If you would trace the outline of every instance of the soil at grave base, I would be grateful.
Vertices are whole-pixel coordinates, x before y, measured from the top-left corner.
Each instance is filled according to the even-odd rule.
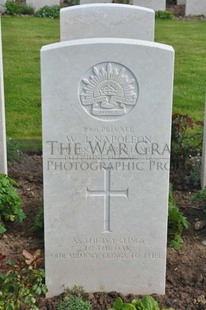
[[[167,5],[166,8],[167,11],[171,11],[176,19],[185,20],[205,20],[206,18],[206,16],[202,15],[194,16],[185,16],[185,5]]]
[[[206,309],[206,246],[202,243],[206,238],[206,229],[196,232],[193,228],[194,221],[198,219],[204,219],[204,215],[201,206],[192,204],[190,200],[192,193],[188,186],[184,188],[184,192],[181,188],[183,171],[180,173],[176,171],[173,177],[174,188],[178,188],[175,192],[177,204],[187,217],[191,225],[189,229],[184,231],[184,246],[179,252],[171,248],[168,249],[167,263],[166,296],[155,296],[162,306],[168,307],[172,307],[177,310],[193,310]],[[22,198],[24,209],[27,215],[26,221],[20,225],[10,225],[7,232],[0,238],[0,251],[7,255],[8,258],[15,258],[21,255],[23,249],[27,249],[28,251],[32,252],[39,248],[43,250],[43,239],[36,236],[33,226],[33,221],[35,216],[42,201],[42,159],[40,155],[32,155],[24,154],[16,161],[9,164],[9,175],[17,181],[19,185],[19,192]],[[113,305],[114,300],[118,293],[116,292],[104,293],[96,292],[98,293],[86,294],[84,295],[92,304],[94,310],[104,310]],[[40,309],[57,309],[58,297],[51,299],[40,298],[39,303]],[[130,301],[135,297],[132,295],[124,296],[125,300]],[[177,180],[177,187],[175,182]]]
[[[178,17],[179,16],[184,16],[185,14],[185,5],[167,5],[166,10],[169,11],[173,12],[174,16]]]

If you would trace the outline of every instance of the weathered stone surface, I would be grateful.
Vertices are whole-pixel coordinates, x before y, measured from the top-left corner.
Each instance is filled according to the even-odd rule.
[[[166,0],[133,0],[133,5],[141,6],[144,7],[152,9],[155,11],[162,11],[166,10]]]
[[[34,8],[35,10],[36,11],[41,8],[45,6],[49,6],[58,5],[60,4],[60,0],[26,0],[26,3]]]
[[[3,0],[0,0],[0,12],[3,13],[4,13],[6,9],[5,8],[5,2],[7,1]]]
[[[155,293],[164,294],[165,288],[167,224],[169,177],[169,153],[171,122],[174,52],[171,47],[151,42],[126,39],[103,38],[69,41],[43,47],[41,53],[44,165],[45,246],[46,280],[49,291],[48,296],[55,295],[74,285],[82,285],[86,291],[118,291],[124,293],[150,294]]]
[[[186,16],[191,15],[206,15],[206,1],[204,0],[186,0],[186,4],[185,13]]]
[[[2,47],[1,28],[1,20],[0,22],[0,173],[5,174],[7,174],[7,159],[6,142],[6,138],[5,119],[5,112],[4,93],[4,89],[3,70],[2,51]]]
[[[65,41],[75,39],[102,37],[127,38],[154,41],[154,12],[149,9],[126,5],[116,4],[89,4],[91,5],[75,6],[63,9],[60,12],[60,33],[61,41]]]

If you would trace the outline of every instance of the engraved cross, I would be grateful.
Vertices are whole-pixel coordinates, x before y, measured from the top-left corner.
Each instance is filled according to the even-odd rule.
[[[123,197],[128,198],[128,188],[125,190],[111,190],[110,185],[111,187],[111,171],[108,169],[104,169],[104,189],[102,190],[91,190],[87,188],[86,191],[86,198],[89,197],[104,197],[104,232],[111,232],[110,223],[110,197]]]

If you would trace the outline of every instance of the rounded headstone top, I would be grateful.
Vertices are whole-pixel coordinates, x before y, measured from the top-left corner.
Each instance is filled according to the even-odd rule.
[[[89,38],[101,38],[105,37],[122,38],[137,39],[150,41],[154,41],[154,27],[155,15],[153,10],[141,7],[121,4],[103,3],[105,4],[92,4],[80,5],[67,8],[61,9],[60,14],[60,35],[61,41]]]

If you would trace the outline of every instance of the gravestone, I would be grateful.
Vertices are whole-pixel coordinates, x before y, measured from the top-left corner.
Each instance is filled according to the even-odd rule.
[[[0,12],[3,13],[4,13],[6,9],[5,6],[5,2],[7,1],[3,0],[0,0]]]
[[[49,6],[60,5],[60,0],[26,0],[27,5],[29,5],[33,7],[35,11],[36,11],[45,6]]]
[[[112,3],[112,0],[95,0],[97,1],[93,0],[80,0],[80,4],[88,4],[103,3]]]
[[[202,188],[206,187],[206,100],[205,102],[205,108],[204,121],[203,138],[202,154],[201,165],[201,186]]]
[[[2,50],[2,46],[1,27],[1,22],[0,25],[0,173],[5,174],[7,174],[7,159],[6,142],[6,138],[5,119],[5,111],[4,94],[4,90],[3,71],[3,67]]]
[[[116,4],[91,4],[89,5],[76,6],[69,8],[65,8],[60,11],[60,35],[61,41],[86,38],[105,37],[128,38],[139,39],[143,40],[154,41],[154,20],[155,18],[154,11],[149,9],[126,5]]]
[[[133,0],[133,5],[134,5],[140,6],[152,9],[155,11],[165,11],[166,9],[166,0]]]
[[[191,15],[206,15],[206,1],[204,0],[186,0],[185,14],[186,16]]]
[[[63,42],[42,47],[41,52],[44,174],[45,238],[45,255],[46,283],[49,289],[48,297],[59,294],[66,288],[75,285],[82,285],[86,291],[118,291],[124,293],[152,294],[164,294],[165,289],[168,191],[169,187],[169,153],[171,121],[174,52],[171,47],[156,43],[132,39],[116,38],[92,38]]]

